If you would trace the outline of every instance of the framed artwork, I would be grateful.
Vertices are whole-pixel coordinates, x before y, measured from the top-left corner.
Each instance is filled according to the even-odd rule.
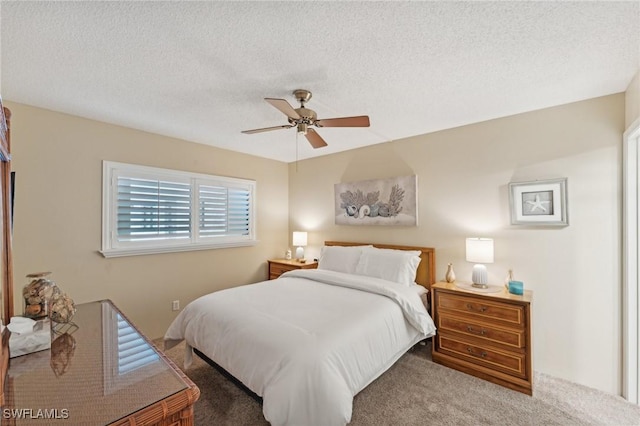
[[[568,218],[567,178],[559,178],[550,180],[523,182],[515,182],[509,183],[509,195],[511,215],[511,224],[518,225],[568,226]]]
[[[417,226],[417,175],[363,181],[348,183],[339,183],[334,185],[335,201],[335,223],[339,225],[377,225],[400,226]]]

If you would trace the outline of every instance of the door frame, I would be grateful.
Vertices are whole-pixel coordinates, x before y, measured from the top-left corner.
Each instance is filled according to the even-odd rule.
[[[639,249],[640,237],[639,233],[640,225],[640,196],[639,192],[640,154],[640,117],[625,132],[623,137],[623,266],[622,319],[623,372],[622,389],[623,398],[639,405],[640,363],[639,353],[640,333],[639,321],[640,297],[639,285],[640,275],[640,254]]]

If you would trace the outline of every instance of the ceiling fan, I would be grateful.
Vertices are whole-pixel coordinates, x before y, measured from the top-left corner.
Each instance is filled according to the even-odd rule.
[[[305,135],[305,136],[313,148],[320,148],[328,145],[324,139],[310,126],[314,126],[319,128],[326,127],[370,127],[369,116],[363,116],[345,117],[325,119],[318,119],[315,111],[305,108],[305,103],[311,99],[312,95],[310,91],[302,89],[293,90],[293,95],[301,105],[300,108],[294,109],[285,99],[265,98],[267,102],[276,108],[287,116],[289,124],[271,127],[243,131],[240,133],[251,134],[281,129],[285,129],[296,127],[298,132]]]

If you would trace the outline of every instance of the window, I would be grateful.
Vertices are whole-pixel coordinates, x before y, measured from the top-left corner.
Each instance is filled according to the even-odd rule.
[[[255,181],[192,173],[104,161],[103,166],[103,230],[102,255],[109,257],[251,245],[256,242],[254,213]]]

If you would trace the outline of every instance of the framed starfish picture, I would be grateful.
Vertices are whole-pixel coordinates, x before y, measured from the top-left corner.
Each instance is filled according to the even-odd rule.
[[[511,224],[516,225],[568,226],[568,218],[567,178],[552,179],[540,181],[518,182],[513,182],[509,183],[509,194],[511,218]]]

